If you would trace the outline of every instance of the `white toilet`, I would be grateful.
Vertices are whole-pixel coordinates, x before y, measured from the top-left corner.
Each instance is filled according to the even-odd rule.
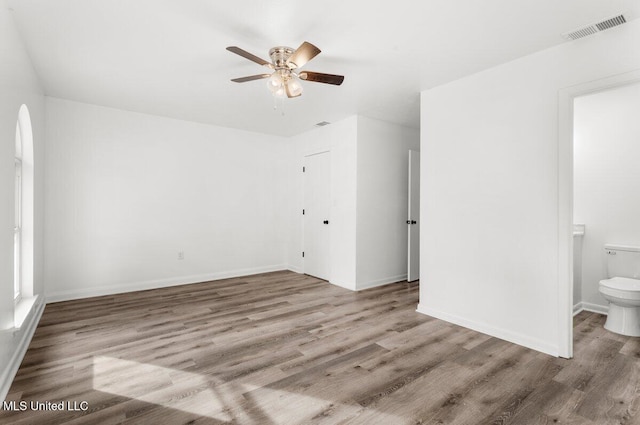
[[[640,247],[606,244],[605,249],[607,256],[607,271],[610,278],[599,282],[599,291],[609,303],[608,317],[604,326],[607,330],[620,334],[630,336],[640,336]]]

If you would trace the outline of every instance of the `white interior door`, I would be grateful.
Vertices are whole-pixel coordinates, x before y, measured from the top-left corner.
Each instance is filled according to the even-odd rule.
[[[322,279],[329,280],[330,268],[330,196],[330,152],[325,152],[305,157],[304,174],[304,205],[303,216],[304,230],[303,234],[304,240],[303,264],[305,273]]]
[[[407,220],[408,234],[408,276],[407,280],[411,282],[419,279],[419,230],[420,226],[419,222],[420,202],[420,152],[409,150],[408,192],[408,216]]]

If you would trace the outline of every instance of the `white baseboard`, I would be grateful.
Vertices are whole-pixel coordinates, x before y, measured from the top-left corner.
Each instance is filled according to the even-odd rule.
[[[344,282],[340,281],[329,280],[329,284],[330,283],[336,286],[352,291],[356,291],[354,285],[348,282]]]
[[[334,285],[353,291],[359,291],[384,285],[394,283],[401,281],[406,281],[407,277],[407,274],[399,275],[385,278],[354,285],[355,284],[345,282],[335,281],[330,279],[329,282]],[[292,265],[286,265],[284,269],[297,273],[303,274],[304,272],[301,267],[297,267]]]
[[[573,306],[573,316],[575,316],[584,310],[582,302],[579,302]]]
[[[404,274],[385,278],[367,282],[363,283],[358,283],[356,290],[359,291],[367,289],[385,285],[402,281],[406,281],[407,277],[407,273]]]
[[[109,295],[175,286],[204,282],[215,280],[245,276],[256,274],[284,270],[288,268],[284,265],[271,265],[262,267],[243,269],[205,274],[175,277],[163,279],[147,281],[135,282],[90,288],[85,288],[52,292],[46,294],[46,302],[49,303],[92,297]]]
[[[284,267],[286,268],[285,269],[296,273],[303,274],[303,271],[301,267],[294,266],[292,265],[288,265]]]
[[[606,315],[608,314],[608,305],[602,305],[584,302],[583,302],[576,304],[580,306],[580,311],[587,311],[601,314]],[[574,312],[575,310],[575,305],[574,307]]]
[[[45,307],[45,303],[40,299],[34,306],[32,311],[28,315],[20,328],[14,328],[6,331],[2,331],[3,344],[7,343],[16,346],[9,361],[0,372],[0,400],[5,400],[14,378],[25,355],[32,339]],[[15,345],[9,340],[20,338]],[[7,339],[6,343],[3,339]]]
[[[557,346],[544,341],[515,332],[483,323],[478,322],[444,312],[431,308],[419,304],[416,311],[420,313],[480,332],[497,338],[557,357],[559,354],[559,350]]]

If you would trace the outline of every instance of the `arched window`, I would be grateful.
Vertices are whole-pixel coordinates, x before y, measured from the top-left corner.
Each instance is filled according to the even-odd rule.
[[[22,137],[19,120],[16,126],[15,148],[14,167],[14,179],[14,240],[14,300],[19,301],[22,297],[22,222],[22,180]]]
[[[34,243],[34,167],[33,138],[30,114],[26,105],[22,105],[19,110],[16,128],[14,165],[15,163],[15,172],[14,176],[15,184],[14,233],[14,298],[16,302],[33,297]]]

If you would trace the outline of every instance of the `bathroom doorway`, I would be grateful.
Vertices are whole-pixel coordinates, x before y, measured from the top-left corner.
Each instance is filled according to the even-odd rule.
[[[594,106],[596,98],[587,98],[596,94],[611,92],[609,97],[615,97],[614,90],[623,90],[627,86],[632,86],[640,83],[640,70],[598,80],[564,89],[559,92],[559,148],[558,152],[559,174],[559,237],[558,241],[559,257],[559,297],[562,313],[558,318],[558,329],[560,356],[569,358],[573,356],[573,322],[574,306],[579,311],[597,303],[584,304],[585,295],[593,299],[592,287],[586,291],[582,283],[585,277],[581,275],[583,270],[581,265],[574,265],[574,233],[580,233],[581,227],[574,228],[574,224],[585,224],[583,239],[580,248],[584,248],[585,240],[592,237],[590,231],[596,233],[598,229],[590,229],[589,223],[576,223],[574,219],[574,209],[583,199],[574,199],[574,189],[578,188],[582,190],[594,176],[589,177],[585,181],[576,179],[574,173],[584,167],[574,163],[574,153],[584,155],[585,151],[574,145],[575,139],[584,140],[585,127],[579,128],[585,117],[577,117],[575,114]],[[574,294],[574,276],[580,280],[580,300],[575,303]],[[607,161],[607,156],[601,153],[591,161]],[[575,217],[579,221],[592,220],[587,216]],[[606,146],[600,148],[606,152]],[[589,270],[590,276],[595,272]],[[583,132],[582,136],[577,132]]]
[[[574,315],[583,310],[604,314],[608,313],[608,303],[599,292],[599,281],[608,278],[603,245],[610,244],[636,246],[640,243],[640,199],[637,195],[640,191],[640,171],[638,164],[640,157],[640,122],[637,117],[640,106],[640,82],[620,86],[574,98],[574,176],[573,186],[574,196],[573,205],[574,227]]]

